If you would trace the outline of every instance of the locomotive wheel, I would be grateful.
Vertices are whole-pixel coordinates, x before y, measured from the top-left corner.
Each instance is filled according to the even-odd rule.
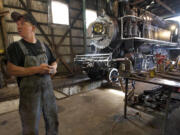
[[[111,68],[108,73],[108,77],[107,75],[108,78],[107,78],[109,82],[116,82],[120,79],[118,79],[119,75],[119,73],[117,69],[115,68]]]

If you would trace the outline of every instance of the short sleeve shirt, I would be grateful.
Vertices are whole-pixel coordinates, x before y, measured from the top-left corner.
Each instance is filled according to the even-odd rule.
[[[7,55],[8,61],[17,66],[25,67],[24,66],[25,56],[21,48],[20,47],[18,42],[13,42],[15,43],[10,44],[7,50]],[[38,50],[41,50],[41,44],[39,40],[38,39],[36,43],[30,43],[22,39],[21,40],[23,44],[24,44],[27,49],[29,53],[29,55],[34,56],[36,56],[40,54],[40,51]],[[48,58],[48,64],[50,65],[52,63],[56,61],[56,60],[51,51],[47,45],[45,45],[47,58]],[[19,86],[20,80],[23,78],[21,77],[17,77],[17,80]]]

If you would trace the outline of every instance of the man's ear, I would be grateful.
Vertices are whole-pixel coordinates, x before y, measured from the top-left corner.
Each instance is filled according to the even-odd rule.
[[[33,24],[32,29],[34,33],[36,29],[36,28]]]

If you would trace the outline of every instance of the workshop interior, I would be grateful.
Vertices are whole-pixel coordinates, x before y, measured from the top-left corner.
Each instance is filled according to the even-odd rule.
[[[23,14],[28,13],[36,24],[36,38],[41,41],[49,47],[58,64],[57,69],[57,73],[51,77],[53,85],[54,94],[56,98],[59,120],[59,134],[64,135],[180,135],[180,130],[179,126],[180,122],[180,0],[0,0],[0,135],[21,135],[21,124],[19,114],[19,97],[20,99],[19,87],[15,76],[10,75],[7,68],[8,60],[8,50],[9,45],[20,40],[16,24],[11,17],[11,13],[15,11]],[[43,120],[40,120],[39,135],[45,135]]]

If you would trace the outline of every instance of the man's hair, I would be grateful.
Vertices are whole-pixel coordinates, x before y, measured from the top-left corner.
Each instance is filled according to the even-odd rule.
[[[12,20],[16,22],[22,18],[27,22],[30,22],[31,24],[36,26],[37,23],[36,22],[32,16],[33,15],[27,14],[29,13],[21,14],[19,13],[14,11],[14,12],[11,13],[11,18],[14,19]]]

